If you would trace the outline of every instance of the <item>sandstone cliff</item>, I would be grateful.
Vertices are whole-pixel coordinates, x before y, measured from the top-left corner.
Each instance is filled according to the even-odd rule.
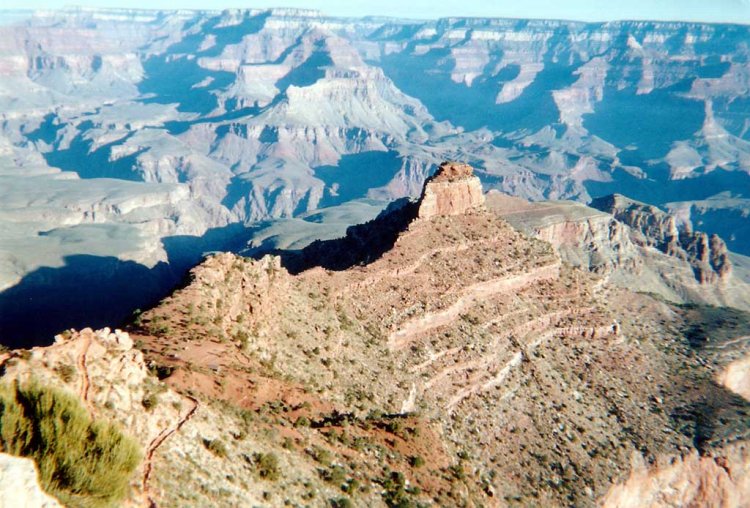
[[[481,183],[477,177],[473,175],[473,169],[469,165],[451,162],[447,162],[440,165],[436,173],[425,182],[424,189],[420,199],[418,218],[425,218],[444,215],[461,215],[472,209],[481,207],[484,203],[484,196]]]
[[[493,191],[487,194],[487,206],[519,229],[535,237],[552,243],[567,262],[605,276],[608,282],[626,288],[638,287],[640,291],[656,293],[672,301],[726,305],[744,309],[749,309],[750,285],[748,275],[743,265],[733,270],[730,256],[722,239],[697,232],[680,232],[674,217],[650,206],[638,204],[619,196],[598,200],[599,209],[568,201],[530,202]]]
[[[676,218],[654,206],[634,201],[616,194],[611,196],[596,199],[590,203],[592,207],[609,213],[621,222],[631,227],[636,233],[634,240],[641,245],[654,247],[666,254],[688,261],[694,269],[696,279],[702,284],[725,281],[730,277],[732,266],[726,245],[723,240],[716,235],[709,236],[705,233],[678,229]]]

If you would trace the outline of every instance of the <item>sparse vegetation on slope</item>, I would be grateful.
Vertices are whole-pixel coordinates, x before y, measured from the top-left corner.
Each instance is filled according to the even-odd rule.
[[[745,446],[750,404],[716,383],[715,357],[734,361],[747,342],[742,316],[716,310],[698,320],[693,310],[613,287],[597,276],[565,265],[549,244],[526,237],[485,209],[473,207],[458,215],[423,217],[403,224],[389,250],[368,258],[367,247],[383,230],[377,223],[354,229],[340,246],[361,246],[365,251],[355,264],[328,270],[312,266],[296,275],[288,272],[279,256],[250,261],[231,254],[215,254],[194,270],[185,286],[132,323],[133,338],[120,333],[78,333],[54,346],[6,355],[6,378],[58,383],[63,375],[80,382],[80,396],[92,410],[133,426],[147,451],[141,493],[159,506],[496,506],[597,506],[615,482],[626,480],[635,459],[652,468],[693,452],[734,475],[748,461],[731,453],[730,445]],[[741,364],[724,385],[737,386],[745,374]],[[453,190],[442,189],[449,211],[456,211]],[[748,498],[740,484],[727,484],[730,492]],[[303,260],[310,253],[328,251],[320,246],[302,253]]]
[[[113,425],[99,420],[92,420],[80,403],[73,397],[60,391],[32,382],[24,385],[14,384],[0,384],[0,450],[6,453],[33,458],[37,464],[43,488],[69,506],[78,507],[96,507],[113,506],[126,496],[131,475],[140,461],[141,453],[137,444]]]

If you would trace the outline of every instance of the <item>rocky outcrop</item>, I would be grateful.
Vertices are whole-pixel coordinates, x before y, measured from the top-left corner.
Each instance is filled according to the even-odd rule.
[[[729,447],[713,456],[701,456],[695,451],[683,457],[661,457],[652,466],[647,466],[641,457],[634,457],[632,470],[628,479],[621,484],[614,486],[603,499],[601,505],[607,508],[634,508],[644,506],[657,507],[710,506],[733,507],[745,506],[750,496],[750,453],[744,445]]]
[[[654,206],[632,200],[617,194],[592,200],[591,206],[611,214],[619,221],[631,227],[635,231],[634,239],[639,245],[653,247],[668,255],[688,261],[692,267],[697,281],[703,284],[725,281],[730,277],[732,269],[726,245],[722,239],[716,235],[709,236],[702,232],[694,232],[688,229],[679,230],[676,218]]]
[[[750,401],[750,354],[728,364],[717,376],[717,381],[731,391]]]
[[[438,216],[459,215],[471,209],[484,206],[484,196],[480,180],[473,173],[473,169],[470,165],[453,162],[444,162],[439,168],[435,174],[426,181],[420,200],[418,217],[422,219]]]
[[[281,251],[267,250],[254,252],[255,257],[261,253],[279,254],[283,259],[285,267],[292,273],[297,273],[316,266],[337,270],[347,269],[354,265],[371,263],[393,247],[399,236],[409,229],[414,219],[429,219],[434,217],[462,215],[469,211],[484,208],[485,199],[480,181],[473,173],[473,168],[467,164],[443,162],[436,173],[425,182],[422,189],[421,198],[417,201],[406,198],[394,201],[388,206],[373,220],[347,228],[345,236],[325,241],[316,241],[299,251]]]
[[[554,245],[563,259],[570,264],[604,276],[608,283],[625,288],[638,287],[640,291],[658,294],[669,301],[699,303],[747,309],[750,286],[745,282],[744,269],[740,264],[733,267],[724,243],[720,238],[681,230],[672,217],[655,208],[640,204],[629,208],[623,204],[632,202],[618,195],[597,201],[605,211],[570,201],[531,202],[491,190],[486,197],[487,207],[525,233]]]
[[[0,506],[5,507],[44,508],[58,508],[63,506],[56,499],[45,493],[39,485],[37,472],[34,461],[31,459],[0,453]]]
[[[625,269],[640,273],[643,262],[638,255],[637,248],[630,238],[629,228],[608,214],[575,202],[565,201],[531,202],[496,191],[489,191],[486,196],[487,207],[527,234],[551,244],[559,251],[563,259],[574,266],[581,267],[595,273],[608,275],[619,269]]]
[[[193,270],[186,285],[133,322],[128,333],[86,330],[62,334],[55,345],[0,357],[6,380],[35,378],[77,394],[93,414],[119,422],[137,435],[145,451],[142,473],[131,497],[164,506],[309,504],[310,500],[341,499],[343,484],[362,506],[392,505],[396,496],[441,506],[515,504],[592,506],[631,471],[631,456],[642,456],[649,464],[659,457],[688,456],[694,449],[723,458],[726,443],[743,442],[747,407],[713,382],[706,361],[662,345],[683,340],[674,308],[647,296],[613,288],[597,277],[562,262],[552,246],[519,231],[484,204],[470,167],[448,163],[427,183],[421,202],[402,200],[372,222],[350,228],[345,238],[315,245],[301,254],[303,262],[327,258],[327,265],[286,270],[289,258],[244,259],[229,253],[213,255]],[[611,251],[647,250],[672,262],[675,258],[630,241],[629,227],[605,212],[556,204],[561,219],[547,220],[538,232],[573,248],[582,233]],[[533,217],[535,205],[528,203],[505,217]],[[731,458],[728,466],[742,475],[742,461]],[[648,500],[650,494],[627,490],[636,499]],[[675,483],[664,481],[657,488],[669,493]],[[733,499],[729,490],[714,499]],[[705,410],[694,402],[712,401]]]

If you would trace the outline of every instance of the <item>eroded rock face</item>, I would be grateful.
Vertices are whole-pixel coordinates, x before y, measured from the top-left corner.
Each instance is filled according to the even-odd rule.
[[[742,265],[733,268],[723,239],[689,231],[680,231],[673,217],[654,207],[633,202],[621,196],[611,196],[597,201],[603,210],[570,201],[531,202],[491,190],[486,196],[486,207],[527,234],[555,245],[564,261],[606,277],[608,282],[623,288],[637,287],[642,291],[658,294],[669,301],[699,303],[748,309],[750,285],[746,284]],[[620,210],[618,219],[609,210]]]
[[[634,236],[634,241],[640,245],[653,247],[668,255],[688,261],[692,266],[696,280],[702,284],[709,284],[726,280],[731,276],[732,267],[725,242],[715,234],[710,237],[705,233],[678,229],[676,218],[654,206],[631,200],[623,196],[616,194],[593,200],[590,206],[611,214],[619,221],[628,225],[638,234]]]
[[[466,164],[451,162],[444,162],[432,177],[427,180],[420,201],[418,218],[428,218],[438,216],[460,215],[471,209],[482,207],[484,203],[484,196],[480,180],[473,173],[473,168]]]
[[[33,460],[26,458],[0,453],[0,506],[7,507],[12,507],[16,506],[28,508],[57,508],[62,506],[56,499],[45,493],[39,485],[36,468]]]
[[[750,401],[750,355],[730,363],[717,377],[717,381],[728,389]]]
[[[601,505],[610,508],[625,508],[647,506],[656,507],[707,506],[720,506],[725,507],[745,506],[750,494],[750,453],[744,445],[728,447],[721,455],[701,456],[695,451],[683,457],[667,457],[657,460],[653,466],[646,467],[640,458],[634,459],[633,467],[629,477],[624,483],[614,486],[604,498]]]
[[[220,506],[277,505],[341,496],[340,484],[328,480],[321,457],[329,456],[337,471],[369,487],[357,494],[360,505],[382,506],[391,502],[380,476],[386,468],[418,488],[413,503],[498,506],[506,499],[521,505],[632,506],[737,505],[747,491],[746,415],[750,407],[713,383],[713,363],[663,346],[681,343],[685,323],[672,306],[646,295],[612,288],[605,279],[571,267],[541,236],[572,257],[579,248],[588,269],[610,275],[642,250],[677,267],[697,286],[688,263],[632,240],[631,227],[598,210],[565,202],[540,205],[488,194],[486,204],[469,165],[446,163],[427,183],[421,202],[404,201],[369,223],[349,228],[346,238],[321,243],[303,251],[298,269],[288,270],[284,257],[244,259],[228,253],[214,255],[192,270],[188,284],[139,317],[126,332],[106,330],[61,333],[53,346],[0,355],[5,381],[36,379],[77,394],[92,414],[118,422],[140,439],[145,459],[129,500],[163,506]],[[281,471],[276,480],[263,477],[258,469],[262,457],[275,457]],[[519,232],[504,217],[524,218]],[[325,267],[305,262],[327,256]],[[417,467],[410,457],[422,457],[424,467]]]

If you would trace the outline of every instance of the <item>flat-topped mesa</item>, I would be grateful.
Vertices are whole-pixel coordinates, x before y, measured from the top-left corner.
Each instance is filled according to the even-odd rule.
[[[455,215],[463,214],[472,209],[483,207],[485,202],[484,194],[480,180],[473,173],[473,169],[470,165],[456,162],[443,162],[433,176],[427,179],[419,203],[418,218],[422,219],[436,216]]]

